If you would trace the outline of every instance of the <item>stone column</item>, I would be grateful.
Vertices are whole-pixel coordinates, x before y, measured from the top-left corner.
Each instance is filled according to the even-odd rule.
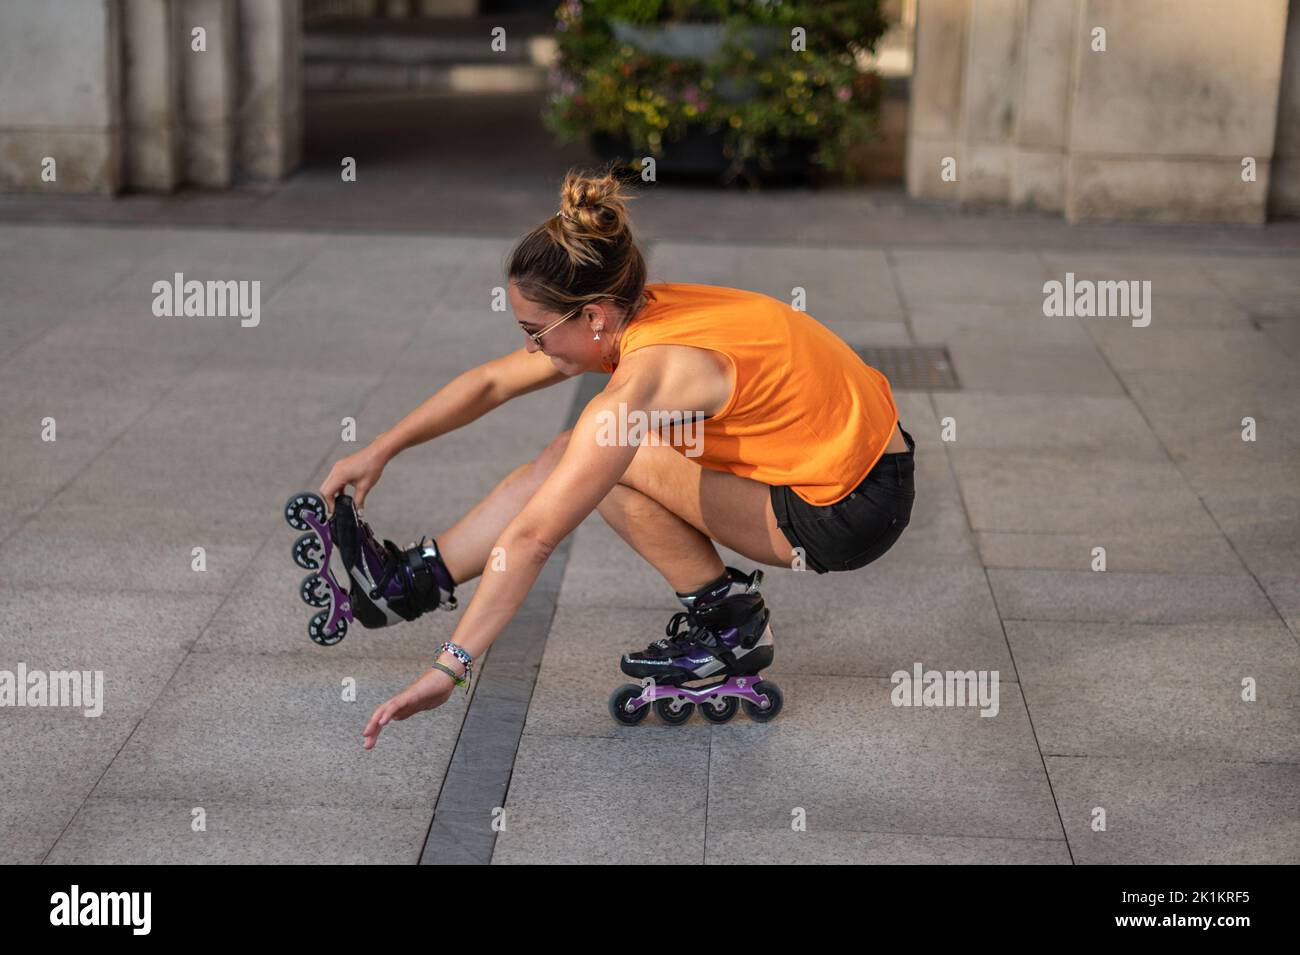
[[[141,190],[172,191],[182,179],[181,119],[181,89],[178,57],[180,53],[174,0],[123,0],[123,84],[125,123],[124,149],[126,186]]]
[[[1019,85],[1023,68],[1021,62],[1026,0],[972,0],[964,68],[961,129],[960,133],[963,161],[959,168],[959,196],[965,200],[1007,200],[1010,196]]]
[[[923,0],[918,4],[914,63],[908,119],[906,170],[907,194],[920,198],[957,198],[963,160],[960,140],[965,69],[964,65],[971,0]],[[945,181],[941,176],[941,163],[947,156],[957,160],[958,181]]]
[[[1276,140],[1269,178],[1268,212],[1276,216],[1300,216],[1300,0],[1296,0],[1291,5],[1285,44],[1276,126]]]
[[[237,63],[237,25],[235,0],[180,0],[178,19],[184,124],[184,176],[187,181],[203,187],[223,188],[229,186],[233,180],[235,136],[234,119]],[[206,31],[206,51],[194,51],[193,29],[200,27]]]
[[[1064,209],[1067,153],[1067,119],[1070,109],[1070,88],[1076,50],[1076,25],[1082,4],[1077,0],[1031,0],[1026,11],[1021,59],[1022,71],[1016,98],[1014,144],[1009,196],[1013,205],[1060,213]]]
[[[121,21],[119,4],[113,0],[4,0],[0,5],[0,147],[0,190],[55,193],[116,192],[122,184],[122,122],[120,80]],[[50,168],[46,158],[53,160],[53,181],[43,180],[42,171]]]
[[[1288,0],[1248,0],[1228,5],[1212,0],[1086,0],[1079,25],[1076,75],[1071,98],[1066,216],[1071,221],[1099,218],[1259,223],[1265,220],[1269,162],[1273,152]],[[1242,157],[1256,158],[1260,181],[1246,184],[1241,177]],[[1093,52],[1090,45],[1094,28],[1106,29],[1106,52]]]
[[[284,176],[300,163],[302,150],[302,92],[301,43],[302,26],[300,0],[239,0],[240,53],[239,58],[238,160],[239,172],[254,178],[269,179]]]

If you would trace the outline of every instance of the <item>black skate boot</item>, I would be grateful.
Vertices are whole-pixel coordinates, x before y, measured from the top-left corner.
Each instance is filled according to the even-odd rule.
[[[325,608],[308,623],[309,636],[320,645],[331,645],[341,640],[354,620],[367,628],[378,628],[415,619],[431,609],[455,610],[454,583],[432,538],[425,538],[403,550],[387,539],[380,544],[368,524],[358,516],[350,496],[342,493],[335,498],[334,514],[327,519],[325,505],[319,496],[308,492],[293,496],[285,506],[285,519],[293,528],[306,531],[293,545],[293,558],[299,566],[311,571],[299,586],[300,597],[311,606]]]
[[[675,614],[666,628],[666,638],[658,640],[644,650],[624,655],[619,666],[625,674],[644,680],[643,684],[628,684],[616,691],[610,699],[610,712],[619,723],[636,724],[644,718],[651,702],[662,721],[675,725],[688,720],[697,703],[708,721],[722,724],[732,718],[742,700],[749,717],[763,723],[778,714],[782,701],[779,688],[772,682],[759,679],[759,671],[771,665],[775,649],[769,614],[758,589],[762,576],[761,569],[748,576],[727,567],[727,580],[717,589],[726,596],[715,596],[712,602]],[[702,686],[685,686],[693,681],[709,681]],[[734,583],[745,585],[737,592]]]

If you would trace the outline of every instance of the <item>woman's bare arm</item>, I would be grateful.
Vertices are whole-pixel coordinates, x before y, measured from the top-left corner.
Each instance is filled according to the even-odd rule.
[[[499,566],[493,560],[485,570],[475,594],[457,624],[452,639],[476,659],[495,641],[520,607],[552,552],[596,507],[624,474],[639,446],[607,441],[609,423],[624,415],[676,408],[676,396],[663,388],[671,358],[657,347],[647,347],[624,359],[605,389],[590,401],[579,416],[562,457],[518,515],[505,527],[492,552],[504,558]]]
[[[538,351],[530,354],[525,347],[482,365],[494,382],[494,390],[500,397],[500,403],[530,392],[561,382],[569,376],[558,370],[545,353]]]
[[[528,353],[525,347],[470,369],[456,377],[391,428],[382,433],[361,450],[336,462],[319,490],[331,515],[334,496],[352,486],[357,507],[362,507],[369,490],[378,482],[388,462],[401,451],[466,425],[514,397],[563,380],[566,376],[557,370],[543,352]]]
[[[451,640],[478,661],[519,610],[550,555],[616,485],[639,449],[637,443],[610,441],[609,422],[625,415],[679,410],[683,400],[689,409],[700,403],[707,407],[717,384],[698,374],[686,383],[685,393],[666,390],[671,355],[665,346],[648,346],[623,359],[605,390],[591,400],[578,418],[561,459],[498,539],[475,593],[456,626]],[[417,712],[439,706],[449,698],[453,685],[452,676],[432,667],[399,694],[377,707],[363,731],[364,747],[371,750],[383,728],[393,719],[402,720]],[[437,660],[457,674],[465,668],[447,649]]]
[[[568,377],[555,368],[547,356],[540,352],[529,354],[524,347],[506,355],[470,369],[455,378],[391,428],[377,437],[371,444],[385,462],[406,449],[466,425],[514,397],[557,383]]]

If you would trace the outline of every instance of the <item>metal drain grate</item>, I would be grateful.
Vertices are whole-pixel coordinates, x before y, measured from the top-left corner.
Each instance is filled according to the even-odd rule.
[[[946,391],[961,390],[946,347],[940,346],[874,347],[866,346],[852,346],[865,363],[884,374],[893,390]]]

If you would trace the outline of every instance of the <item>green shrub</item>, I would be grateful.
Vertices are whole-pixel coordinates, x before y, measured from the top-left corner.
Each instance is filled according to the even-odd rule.
[[[578,141],[597,131],[627,139],[636,151],[662,158],[665,145],[681,138],[692,126],[725,130],[729,180],[747,166],[770,167],[773,143],[809,139],[817,143],[810,160],[847,180],[854,178],[844,159],[849,146],[874,139],[881,87],[878,75],[858,68],[857,55],[871,51],[886,27],[877,0],[828,0],[824,2],[780,2],[776,0],[567,0],[556,9],[559,58],[551,73],[551,91],[542,120],[563,141]],[[639,50],[615,39],[610,20],[650,26],[672,22],[722,22],[727,38],[718,57],[709,62],[679,59]],[[745,32],[766,27],[778,34],[774,53],[758,54],[746,46]],[[806,50],[792,50],[792,32],[797,26],[806,30]],[[729,90],[748,90],[748,97],[718,95]]]

